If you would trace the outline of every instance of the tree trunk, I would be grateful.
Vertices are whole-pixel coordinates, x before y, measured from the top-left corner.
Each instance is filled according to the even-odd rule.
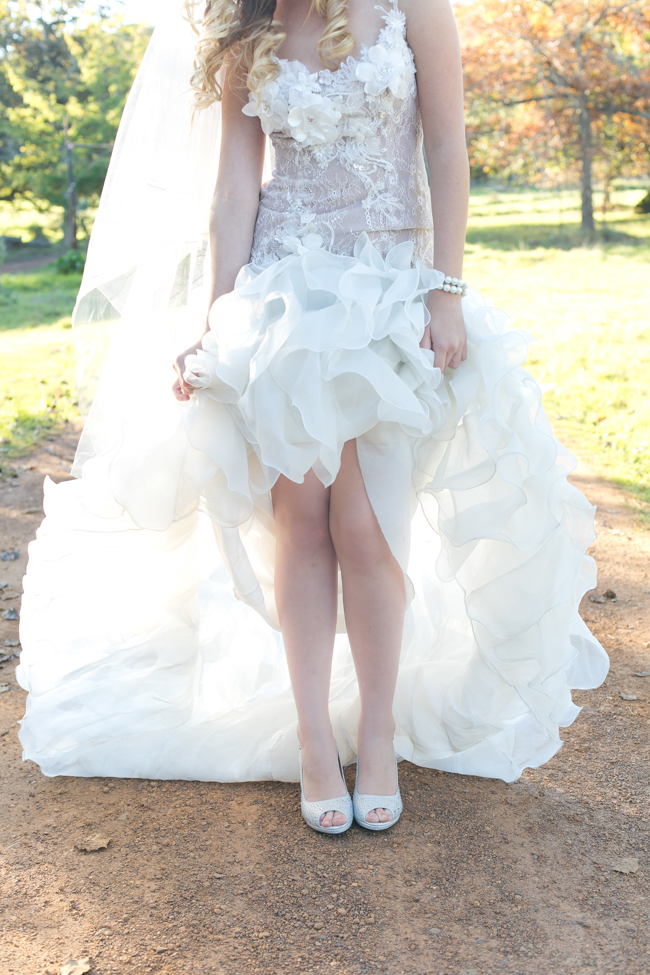
[[[593,158],[593,137],[592,124],[587,103],[583,101],[580,108],[580,144],[582,169],[581,170],[581,230],[586,236],[593,237],[595,230],[593,203],[592,168]]]
[[[604,181],[602,210],[602,221],[604,225],[611,206],[611,189],[612,177],[611,170],[609,168]]]
[[[66,160],[68,181],[67,199],[68,203],[67,211],[67,217],[66,240],[68,247],[78,250],[77,227],[77,210],[76,185],[74,177],[73,156],[73,146],[69,139],[68,115],[64,116],[64,144]]]

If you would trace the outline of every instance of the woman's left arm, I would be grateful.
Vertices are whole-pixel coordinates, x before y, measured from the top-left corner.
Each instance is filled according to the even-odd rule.
[[[407,39],[415,58],[419,105],[423,123],[425,152],[429,169],[434,230],[434,268],[454,277],[462,277],[469,190],[469,167],[466,147],[463,104],[463,80],[459,38],[450,0],[399,0],[407,19]],[[467,357],[467,344],[461,304],[461,296],[439,291],[431,291],[428,302],[431,320],[420,345],[434,350],[436,367],[455,369]]]

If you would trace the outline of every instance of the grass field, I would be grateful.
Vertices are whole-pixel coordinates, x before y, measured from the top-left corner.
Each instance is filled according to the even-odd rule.
[[[511,315],[513,326],[531,332],[537,341],[531,348],[527,368],[543,386],[545,404],[557,436],[576,452],[581,454],[595,471],[634,491],[642,502],[650,502],[650,402],[646,393],[650,371],[650,217],[635,216],[632,207],[643,193],[640,189],[622,191],[614,196],[614,213],[605,240],[589,247],[578,245],[578,196],[565,194],[559,211],[557,194],[532,191],[499,193],[489,190],[473,192],[464,277]]]
[[[77,275],[57,275],[50,268],[35,272],[1,276],[0,296],[0,452],[6,456],[19,456],[63,422],[78,419],[74,374],[74,356],[70,317],[81,278]]]
[[[514,326],[531,332],[536,338],[527,367],[543,386],[546,407],[558,437],[587,460],[594,470],[632,490],[643,504],[650,503],[650,401],[646,389],[650,366],[650,217],[634,215],[633,206],[644,193],[639,185],[616,191],[600,243],[583,247],[579,232],[579,200],[576,192],[478,189],[472,194],[465,277],[511,315]],[[0,423],[1,453],[17,457],[60,422],[77,417],[71,331],[68,323],[80,277],[60,277],[47,270],[3,277],[0,295]]]

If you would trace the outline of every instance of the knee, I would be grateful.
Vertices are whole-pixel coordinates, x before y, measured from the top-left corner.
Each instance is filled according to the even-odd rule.
[[[332,519],[331,532],[339,562],[361,571],[366,572],[392,557],[387,543],[372,511],[368,510],[351,511]]]
[[[276,518],[278,533],[285,545],[287,545],[298,555],[302,553],[307,555],[331,546],[331,538],[328,520],[326,516],[305,512],[298,511],[287,512],[286,517]]]

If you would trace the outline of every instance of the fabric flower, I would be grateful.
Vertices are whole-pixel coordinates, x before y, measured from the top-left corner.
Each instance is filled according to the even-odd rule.
[[[342,106],[341,134],[354,140],[359,144],[366,142],[373,134],[373,129],[368,115],[365,108],[366,100],[363,91],[358,89],[345,96]]]
[[[334,142],[338,134],[338,124],[341,118],[341,113],[336,106],[333,100],[314,91],[305,84],[304,86],[292,88],[290,94],[290,104],[287,120],[290,127],[292,137],[302,146],[316,146]]]
[[[357,144],[364,144],[373,134],[373,130],[366,116],[362,115],[346,115],[343,122],[342,135],[355,140]]]
[[[266,83],[260,92],[250,92],[248,105],[243,107],[242,112],[249,117],[259,116],[264,134],[268,136],[273,132],[282,131],[286,125],[288,107],[286,102],[282,96],[280,86],[277,81],[272,80]]]
[[[315,223],[309,223],[304,226],[296,230],[296,235],[287,234],[282,241],[282,246],[288,253],[299,254],[303,254],[309,251],[317,250],[323,247],[324,242],[322,236],[317,233],[317,227]]]
[[[406,81],[404,75],[407,66],[402,52],[399,48],[389,49],[379,44],[370,48],[367,55],[368,59],[360,62],[356,68],[356,79],[364,83],[364,90],[368,95],[377,96],[388,90],[397,98],[404,98],[407,93]]]
[[[393,8],[391,10],[384,13],[383,18],[387,26],[388,30],[393,32],[395,38],[403,38],[406,26],[406,16],[403,11]]]

